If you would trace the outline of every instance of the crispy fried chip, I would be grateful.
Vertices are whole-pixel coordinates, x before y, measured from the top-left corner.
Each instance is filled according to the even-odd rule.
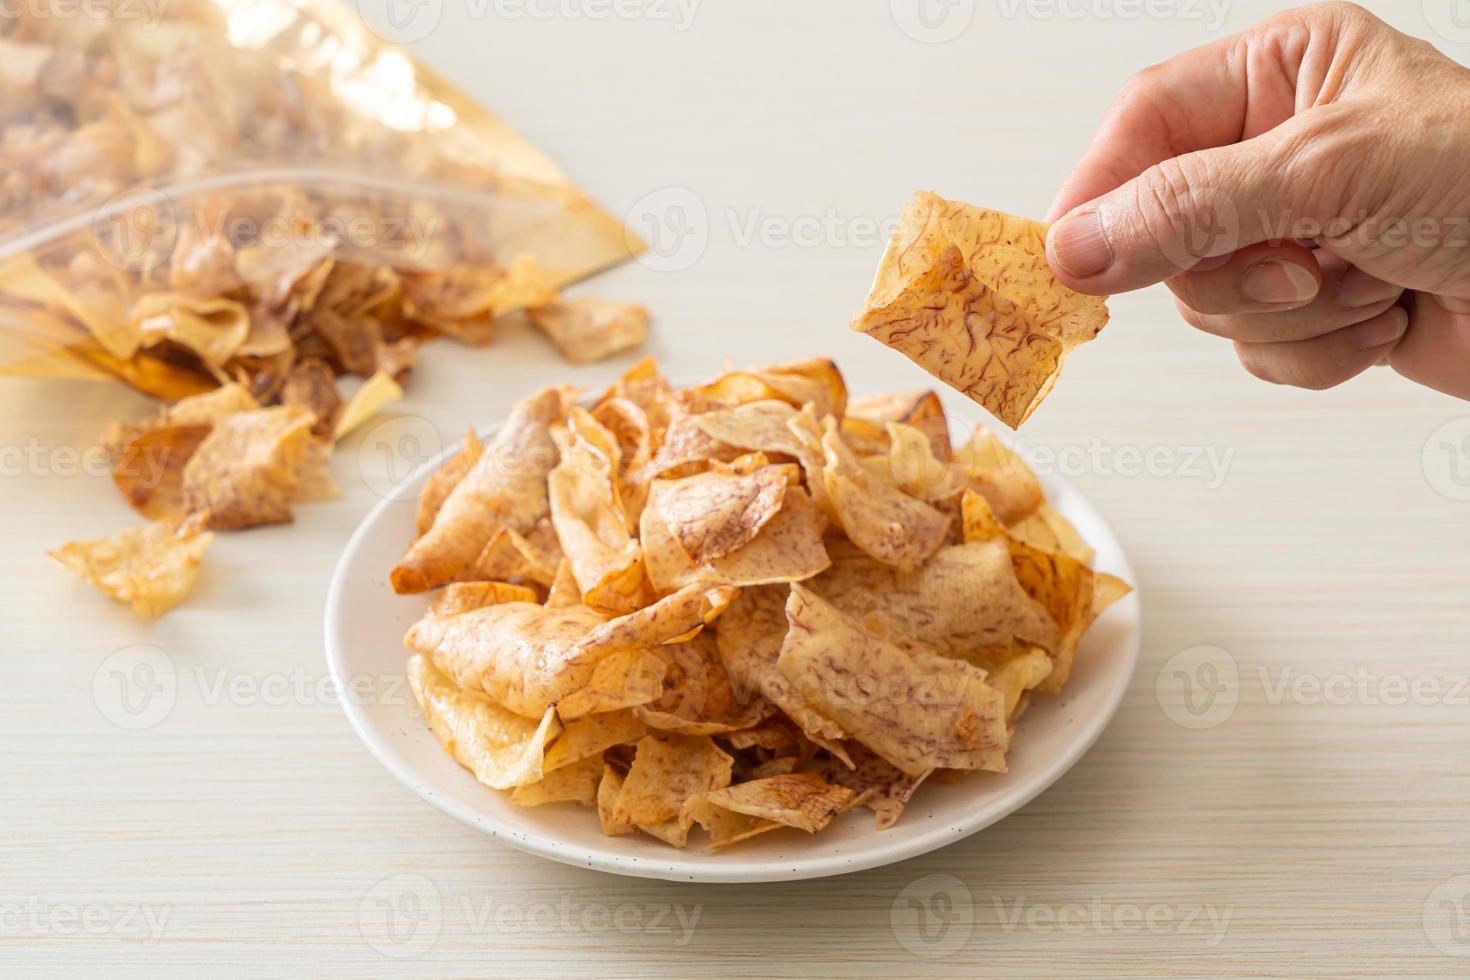
[[[523,586],[502,582],[453,583],[437,594],[430,606],[430,615],[442,617],[456,615],[476,609],[508,602],[535,603],[539,596],[533,591]]]
[[[855,450],[864,455],[879,454],[888,451],[887,423],[901,423],[919,429],[930,440],[932,453],[938,460],[949,461],[952,457],[948,419],[938,395],[933,390],[902,394],[861,396],[850,399],[846,413],[841,421],[843,433]]]
[[[931,439],[920,429],[900,423],[888,422],[886,428],[888,447],[885,453],[864,458],[863,462],[876,478],[890,482],[908,495],[929,502],[943,501],[953,497],[966,487],[967,475],[962,468],[935,455]]]
[[[1047,225],[955,202],[921,191],[904,212],[881,263],[864,310],[853,318],[853,327],[902,352],[931,373],[978,402],[1012,428],[1019,426],[1050,392],[1068,355],[1098,334],[1109,318],[1104,300],[1073,292],[1054,278],[1044,257]]]
[[[113,467],[113,481],[129,504],[143,516],[156,520],[182,517],[186,512],[183,487],[183,472],[188,461],[211,432],[212,423],[182,424],[166,423],[142,432],[127,443]]]
[[[889,478],[871,473],[846,444],[830,420],[821,442],[827,458],[823,478],[827,494],[844,530],[853,543],[877,559],[901,569],[916,568],[944,544],[953,518],[925,501],[907,493]]]
[[[520,806],[533,807],[552,803],[573,802],[585,806],[595,806],[604,768],[603,758],[599,753],[549,772],[539,781],[517,787],[510,797],[512,803]]]
[[[546,477],[560,458],[549,430],[566,415],[567,389],[545,388],[517,404],[510,417],[474,465],[448,494],[428,531],[419,538],[392,572],[391,580],[396,593],[418,593],[456,580],[472,569],[477,558],[494,535],[506,526],[524,532],[550,514]]]
[[[304,358],[296,363],[287,377],[281,392],[281,403],[285,405],[298,405],[311,411],[315,417],[312,429],[313,435],[326,436],[332,433],[334,425],[341,410],[342,402],[336,386],[335,375],[327,363],[317,358]]]
[[[676,820],[686,831],[694,819],[683,811],[690,798],[730,785],[733,760],[707,737],[692,737],[673,735],[649,735],[639,741],[634,759],[613,809],[613,817],[617,822],[649,827]]]
[[[550,518],[572,567],[585,604],[611,614],[630,612],[640,607],[645,584],[642,554],[633,526],[622,504],[616,467],[622,453],[614,436],[585,410],[574,406],[569,415],[570,444],[564,447],[560,463],[548,476]]]
[[[650,651],[635,648],[620,650],[598,661],[586,684],[557,703],[558,714],[565,720],[571,721],[599,713],[613,712],[639,706],[655,700],[662,694],[666,662]]]
[[[409,659],[408,678],[415,697],[430,727],[449,753],[482,783],[496,789],[507,789],[539,782],[542,778],[545,747],[561,728],[553,711],[548,709],[539,721],[522,717],[498,705],[485,695],[460,688],[421,655]]]
[[[766,466],[751,474],[740,476],[709,472],[676,480],[656,480],[650,495],[650,506],[657,510],[665,526],[692,562],[702,564],[719,558],[748,544],[781,509],[789,481],[786,469],[778,466]]]
[[[589,715],[568,723],[552,744],[546,755],[544,769],[548,772],[595,755],[600,758],[602,753],[613,746],[636,743],[648,732],[648,728],[628,709]]]
[[[775,365],[748,371],[730,371],[709,384],[691,389],[685,394],[691,402],[714,405],[733,406],[764,400],[778,399],[798,407],[811,404],[819,417],[843,416],[847,401],[846,383],[834,362],[824,358],[812,358],[807,360]]]
[[[340,440],[360,426],[386,406],[404,398],[403,390],[390,374],[380,370],[373,373],[352,395],[343,407],[331,431],[333,440]]]
[[[211,528],[232,529],[292,521],[292,505],[303,497],[304,475],[316,460],[310,455],[310,429],[315,416],[300,407],[283,406],[228,415],[216,421],[208,436],[199,445],[184,468],[181,479],[183,504],[189,513],[208,512]]]
[[[994,434],[983,428],[977,428],[970,442],[955,454],[956,463],[968,476],[968,488],[982,495],[989,503],[996,516],[1007,525],[1016,524],[1037,511],[1045,502],[1039,480],[1018,454],[1006,447]]]
[[[835,816],[848,808],[856,794],[845,786],[831,784],[815,772],[799,772],[748,781],[706,793],[702,800],[718,807],[813,833],[825,828]]]
[[[1044,504],[1034,512],[1022,520],[1009,526],[1008,533],[1014,538],[1041,550],[1064,554],[1086,565],[1091,565],[1096,554],[1067,519],[1048,504]]]
[[[854,742],[847,747],[853,763],[851,768],[834,760],[823,766],[822,775],[829,781],[846,787],[854,792],[863,805],[874,813],[877,830],[887,829],[895,824],[915,792],[929,774],[911,775],[892,765],[860,743]]]
[[[75,573],[118,601],[130,604],[135,612],[144,617],[157,617],[178,604],[193,586],[199,562],[213,535],[203,530],[199,519],[182,522],[162,522],[127,529],[116,537],[69,543],[48,553]]]
[[[708,801],[705,797],[695,797],[686,807],[687,816],[702,827],[712,839],[707,850],[718,851],[739,842],[779,828],[782,824],[769,820],[724,808]]]
[[[419,501],[416,519],[417,533],[421,536],[428,531],[447,497],[473,467],[483,453],[484,447],[471,428],[467,433],[461,450],[453,456],[438,470],[429,477]]]
[[[1052,647],[1058,642],[1058,629],[1043,606],[1028,595],[1016,577],[1009,549],[1002,541],[973,541],[940,549],[924,566],[909,573],[894,569],[848,547],[838,553],[831,569],[807,583],[808,587],[861,624],[867,632],[905,648],[920,648],[963,659],[997,650],[1009,650],[1018,639]]]
[[[596,801],[602,833],[607,836],[616,836],[633,833],[636,828],[630,824],[619,822],[613,815],[613,808],[621,792],[624,780],[622,775],[610,765],[604,765],[602,777],[597,790]]]
[[[250,325],[249,313],[243,304],[222,297],[203,299],[163,292],[144,293],[133,306],[131,312],[134,328],[140,344],[149,348],[167,340],[194,352],[206,363],[220,368],[234,356],[248,337]]]
[[[721,619],[716,634],[717,645],[738,702],[749,703],[757,694],[779,707],[810,739],[845,760],[846,754],[840,742],[847,734],[835,720],[822,714],[778,669],[778,660],[788,628],[785,610],[788,592],[785,586],[764,586],[743,590]]]
[[[789,628],[779,656],[778,669],[822,713],[834,719],[856,739],[906,773],[917,776],[937,767],[1004,771],[1004,751],[1008,744],[1002,694],[986,684],[984,671],[969,664],[919,649],[907,651],[863,631],[857,622],[799,584],[793,585],[786,609]]]
[[[646,308],[634,304],[588,299],[558,301],[532,309],[530,318],[552,341],[565,359],[576,364],[595,362],[643,343],[646,337],[649,314]]]

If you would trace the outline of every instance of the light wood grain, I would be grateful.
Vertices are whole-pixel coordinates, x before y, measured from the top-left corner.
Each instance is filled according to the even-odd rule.
[[[1024,435],[1031,447],[1160,450],[1175,470],[1194,446],[1234,455],[1221,483],[1186,474],[1122,476],[1088,464],[1073,476],[1113,523],[1139,570],[1145,611],[1144,662],[1117,720],[1080,765],[1028,808],[972,839],[895,867],[825,881],[765,886],[684,886],[617,878],[546,863],[479,836],[430,809],[371,761],[318,683],[324,676],[320,620],[329,573],[348,534],[376,498],[357,465],[381,466],[366,435],[337,458],[342,500],[301,509],[296,526],[222,537],[192,603],[146,628],[69,576],[42,553],[69,538],[114,532],[132,519],[105,476],[66,473],[65,455],[93,445],[105,420],[144,412],[142,399],[101,385],[8,382],[0,386],[0,443],[7,455],[0,509],[0,618],[6,682],[0,685],[0,969],[9,974],[174,974],[726,976],[1465,976],[1470,940],[1443,950],[1455,877],[1470,875],[1470,506],[1437,491],[1448,475],[1420,464],[1430,434],[1470,408],[1378,372],[1321,395],[1268,387],[1243,375],[1226,345],[1181,326],[1164,292],[1116,299],[1113,326],[1077,358]],[[658,318],[652,348],[676,377],[707,374],[727,357],[750,363],[822,353],[838,357],[856,389],[923,386],[916,368],[845,328],[882,249],[858,228],[890,218],[915,187],[1038,215],[1127,73],[1213,36],[1197,20],[1003,17],[1010,4],[981,2],[965,35],[946,44],[920,45],[897,30],[886,3],[705,0],[686,31],[655,20],[504,17],[451,1],[420,52],[543,146],[617,214],[661,187],[692,189],[710,217],[703,257],[677,274],[631,264],[586,291],[647,301]],[[439,439],[498,416],[528,386],[558,378],[600,383],[627,362],[567,370],[531,335],[514,335],[487,352],[429,349],[402,411]],[[177,677],[173,710],[152,728],[130,732],[105,718],[93,682],[109,656],[139,643],[159,648]],[[1234,713],[1210,728],[1182,727],[1176,654],[1219,646],[1239,670]],[[810,246],[743,240],[747,227],[790,227],[831,214],[838,228]],[[392,945],[379,905],[413,895],[425,914]],[[1407,32],[1428,34],[1418,3],[1373,4]],[[1235,0],[1225,27],[1243,28],[1275,5]],[[937,874],[956,876],[959,905],[937,905]],[[1418,683],[1421,695],[1393,704],[1396,685]],[[1333,680],[1322,699],[1298,675]],[[32,444],[43,463],[10,466]],[[928,907],[928,934],[905,916]]]

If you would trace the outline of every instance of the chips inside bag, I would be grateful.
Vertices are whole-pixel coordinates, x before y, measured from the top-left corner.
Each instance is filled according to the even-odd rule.
[[[367,26],[345,0],[185,0],[160,5],[103,0],[81,10],[65,0],[38,0],[0,20],[0,55],[8,66],[0,99],[0,157],[7,180],[0,192],[0,371],[17,375],[121,380],[169,401],[230,381],[243,381],[261,401],[274,403],[297,361],[317,357],[339,374],[401,376],[420,341],[440,334],[475,345],[493,338],[498,319],[545,306],[542,329],[581,358],[610,354],[642,339],[639,310],[558,302],[557,288],[624,260],[642,247],[616,220],[589,200],[546,155]]]

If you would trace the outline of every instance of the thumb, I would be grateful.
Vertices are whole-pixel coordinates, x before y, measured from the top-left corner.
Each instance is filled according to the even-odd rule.
[[[1186,272],[1208,259],[1228,255],[1245,246],[1285,237],[1301,178],[1289,159],[1291,143],[1284,126],[1250,140],[1164,160],[1113,190],[1066,213],[1050,230],[1047,243],[1048,260],[1059,280],[1084,293],[1104,295],[1142,288]]]

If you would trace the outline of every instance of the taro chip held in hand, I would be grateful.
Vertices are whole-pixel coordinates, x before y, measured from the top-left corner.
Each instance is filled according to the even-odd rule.
[[[1104,299],[1074,292],[1052,276],[1044,254],[1047,225],[920,192],[904,211],[879,268],[864,310],[853,318],[852,327],[905,354],[936,377],[975,400],[1013,429],[1023,423],[1052,389],[1068,355],[1098,334],[1109,319]]]

